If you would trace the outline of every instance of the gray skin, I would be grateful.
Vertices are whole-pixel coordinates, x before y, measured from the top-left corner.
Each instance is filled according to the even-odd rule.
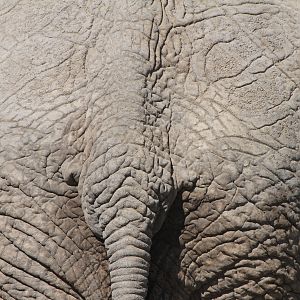
[[[299,116],[300,94],[300,9],[298,0],[212,0],[152,1],[11,0],[0,2],[0,296],[3,300],[19,299],[88,299],[139,300],[148,299],[218,299],[300,299],[300,127]]]

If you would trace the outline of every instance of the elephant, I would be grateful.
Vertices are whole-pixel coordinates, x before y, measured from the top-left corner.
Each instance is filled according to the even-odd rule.
[[[67,0],[61,1],[39,0],[10,0],[0,2],[0,298],[5,300],[18,299],[114,299],[139,300],[150,299],[201,300],[258,299],[300,299],[300,89],[300,6],[298,0],[120,0]]]

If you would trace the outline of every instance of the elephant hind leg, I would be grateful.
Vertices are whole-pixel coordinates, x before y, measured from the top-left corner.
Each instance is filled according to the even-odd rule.
[[[185,224],[180,239],[184,249],[181,254],[181,280],[195,290],[194,294],[203,299],[224,299],[224,295],[236,299],[298,299],[300,274],[299,269],[300,262],[299,257],[299,229],[291,223],[293,218],[299,219],[299,196],[290,196],[287,187],[272,186],[253,197],[250,202],[237,188],[233,191],[217,191],[217,187],[212,183],[205,193],[200,193],[200,188],[196,188],[192,193],[186,193],[187,197],[184,201],[185,213]]]

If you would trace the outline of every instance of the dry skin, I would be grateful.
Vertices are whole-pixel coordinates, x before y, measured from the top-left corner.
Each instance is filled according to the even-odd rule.
[[[152,300],[166,299],[183,300],[277,299],[300,300],[300,113],[300,7],[297,0],[127,0],[69,0],[61,1],[39,0],[0,0],[0,299],[52,299],[71,300],[75,299]]]

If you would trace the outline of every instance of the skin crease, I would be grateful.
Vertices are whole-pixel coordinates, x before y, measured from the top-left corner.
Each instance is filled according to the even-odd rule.
[[[0,3],[0,291],[0,299],[124,299],[128,300],[157,299],[193,300],[200,299],[299,299],[300,265],[299,257],[300,203],[300,129],[299,114],[300,92],[300,8],[297,1],[264,0],[168,1],[84,1],[13,0]]]

